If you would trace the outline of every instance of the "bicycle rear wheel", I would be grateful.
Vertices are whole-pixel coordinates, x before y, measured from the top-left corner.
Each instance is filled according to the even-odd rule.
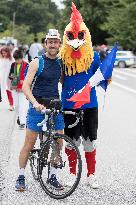
[[[55,135],[52,140],[48,140],[44,143],[40,153],[39,158],[38,171],[39,181],[44,191],[51,197],[57,199],[63,199],[69,196],[74,192],[78,185],[81,177],[82,167],[82,163],[80,153],[77,147],[69,137],[65,135]],[[63,189],[59,190],[57,189],[49,183],[49,174],[51,165],[55,167],[57,172],[57,180],[63,185]],[[67,149],[72,150],[73,154],[75,155],[71,157],[66,151]],[[63,141],[63,145],[60,149],[60,144],[58,144],[58,139],[62,139]],[[74,174],[73,174],[69,172],[74,171]],[[55,162],[56,158],[58,160]],[[74,160],[70,162],[71,161],[69,159]],[[71,166],[71,163],[73,167],[69,167]]]

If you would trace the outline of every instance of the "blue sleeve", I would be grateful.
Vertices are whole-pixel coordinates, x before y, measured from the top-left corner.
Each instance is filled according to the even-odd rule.
[[[44,62],[43,57],[41,56],[38,57],[39,61],[39,65],[37,73],[37,76],[39,76],[43,70]]]
[[[100,59],[99,54],[96,52],[94,52],[94,59],[93,64],[94,62],[93,70],[94,68],[94,74],[96,71],[99,67],[101,62]]]
[[[42,57],[43,56],[40,56],[38,57],[39,61],[39,65],[36,75],[39,76],[43,70],[44,61]],[[29,64],[27,64],[24,75],[24,79],[26,76],[29,68]]]

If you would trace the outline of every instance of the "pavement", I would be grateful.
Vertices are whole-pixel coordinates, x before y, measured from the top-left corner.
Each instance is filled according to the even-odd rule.
[[[10,158],[10,143],[12,139],[12,135],[14,127],[16,114],[15,115],[15,111],[9,111],[8,109],[9,107],[7,103],[5,102],[0,102],[0,202],[1,200],[1,194],[5,187],[4,180],[5,182],[6,173],[8,165],[8,162]]]
[[[0,103],[0,175],[0,179],[4,185],[0,185],[1,189],[1,205],[74,205],[136,205],[136,133],[135,129],[136,115],[136,109],[134,109],[136,104],[136,96],[113,85],[112,84],[108,92],[107,90],[104,112],[102,111],[103,107],[101,103],[99,114],[99,125],[97,145],[97,165],[96,174],[100,184],[100,188],[97,190],[93,190],[84,184],[86,168],[82,147],[80,147],[83,161],[83,169],[81,182],[74,193],[68,198],[61,200],[55,200],[46,195],[40,186],[38,182],[34,181],[30,169],[29,162],[26,168],[26,176],[28,187],[28,191],[21,193],[16,192],[14,188],[16,179],[18,174],[18,158],[20,150],[24,141],[25,134],[25,130],[19,130],[15,120],[16,118],[15,112],[8,111],[7,106]],[[103,99],[100,100],[102,103]]]

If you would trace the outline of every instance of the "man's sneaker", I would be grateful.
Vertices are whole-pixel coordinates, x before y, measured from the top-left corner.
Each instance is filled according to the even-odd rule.
[[[21,130],[25,128],[25,124],[20,124],[19,127]]]
[[[94,189],[98,189],[99,188],[99,184],[97,180],[95,175],[91,174],[88,178],[87,176],[87,185]]]
[[[25,183],[25,179],[24,175],[19,175],[18,179],[17,179],[15,187],[16,189],[16,191],[25,191],[26,189]]]
[[[48,179],[48,184],[52,185],[50,186],[57,190],[63,190],[64,188],[58,181],[55,174],[52,174],[50,179]]]

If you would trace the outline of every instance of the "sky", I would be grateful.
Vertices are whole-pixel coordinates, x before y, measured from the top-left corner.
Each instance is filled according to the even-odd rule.
[[[56,4],[59,8],[60,9],[64,8],[63,4],[62,3],[61,4],[62,0],[51,0],[56,3]]]

